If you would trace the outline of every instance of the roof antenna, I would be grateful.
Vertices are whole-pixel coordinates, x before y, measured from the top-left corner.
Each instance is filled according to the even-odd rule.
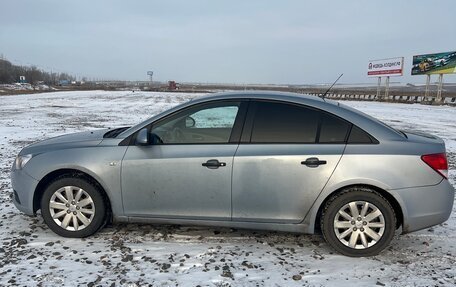
[[[325,93],[320,96],[318,97],[321,97],[324,101],[326,94],[327,96],[327,94],[331,89],[338,81],[343,75],[343,72],[336,80],[325,92]]]

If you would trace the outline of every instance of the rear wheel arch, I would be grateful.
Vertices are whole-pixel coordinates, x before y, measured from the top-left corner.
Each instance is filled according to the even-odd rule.
[[[336,195],[350,188],[354,188],[358,187],[363,188],[368,188],[373,190],[377,192],[382,196],[390,203],[394,210],[396,217],[396,229],[403,225],[404,219],[403,211],[401,206],[394,196],[390,193],[383,189],[379,187],[367,184],[354,184],[341,187],[327,195],[320,205],[318,209],[317,214],[314,220],[314,232],[321,233],[321,228],[320,224],[323,211],[324,207],[325,207],[327,202]]]
[[[91,183],[95,185],[102,195],[106,204],[107,216],[107,220],[110,221],[112,220],[112,213],[110,197],[108,195],[104,187],[92,176],[85,172],[75,169],[60,169],[51,172],[44,176],[39,182],[36,188],[34,193],[33,204],[33,211],[35,212],[41,208],[41,200],[44,192],[49,185],[57,179],[65,176],[79,178],[83,178],[87,180]]]

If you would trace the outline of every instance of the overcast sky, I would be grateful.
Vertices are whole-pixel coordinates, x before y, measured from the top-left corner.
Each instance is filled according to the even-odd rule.
[[[0,0],[0,54],[15,63],[25,65],[34,64],[43,69],[71,73],[75,75],[106,79],[147,80],[146,70],[154,70],[154,80],[160,81],[246,83],[303,84],[332,82],[340,73],[344,73],[341,83],[366,83],[376,81],[366,77],[368,60],[405,56],[405,75],[391,81],[425,83],[425,76],[410,76],[411,60],[414,54],[441,52],[456,50],[456,24],[455,19],[456,1],[385,1],[335,1],[234,1],[164,1],[98,1]],[[445,82],[456,82],[456,75],[446,76]]]

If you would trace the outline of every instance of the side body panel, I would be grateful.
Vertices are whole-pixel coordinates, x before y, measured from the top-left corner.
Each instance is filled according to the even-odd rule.
[[[174,218],[217,219],[231,220],[231,177],[233,157],[238,144],[194,145],[168,145],[134,146],[129,147],[122,163],[122,188],[125,212],[129,216],[163,217]],[[227,165],[215,169],[211,169],[201,165],[211,159],[215,159]]]
[[[279,223],[297,223],[301,222],[330,177],[338,163],[344,148],[344,144],[260,144],[240,144],[234,160],[233,175],[233,221],[249,221]],[[300,163],[310,157],[317,157],[321,160],[328,162],[317,167],[309,167]]]
[[[114,216],[123,215],[123,211],[120,184],[120,173],[121,161],[127,146],[103,146],[102,148],[98,146],[93,147],[75,148],[52,151],[37,155],[28,162],[23,171],[38,181],[39,181],[51,172],[61,169],[74,169],[88,174],[98,181],[107,194],[110,200],[112,211]]]
[[[313,205],[311,211],[306,217],[303,223],[309,226],[310,231],[314,229],[319,209],[327,198],[334,192],[344,187],[354,185],[368,185],[376,187],[386,191],[393,196],[401,207],[404,218],[403,218],[405,226],[409,219],[407,213],[407,202],[404,201],[404,192],[396,192],[396,190],[409,190],[409,192],[417,191],[415,195],[422,194],[421,190],[428,190],[435,186],[439,185],[438,190],[442,190],[440,184],[444,178],[434,171],[421,160],[420,154],[433,153],[444,151],[444,146],[414,143],[388,141],[379,144],[359,145],[354,144],[352,145],[348,144],[338,166],[333,175]],[[423,200],[431,199],[432,197],[425,196]],[[448,194],[443,187],[443,193]],[[442,210],[446,206],[442,206]]]

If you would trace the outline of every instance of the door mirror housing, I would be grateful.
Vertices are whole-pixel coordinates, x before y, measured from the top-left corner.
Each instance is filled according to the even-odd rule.
[[[193,118],[189,116],[185,118],[185,127],[188,128],[192,128],[194,127],[196,123],[194,119],[195,118]]]
[[[140,130],[136,136],[135,144],[136,143],[138,145],[147,145],[149,144],[148,133],[148,129],[146,128],[144,128]]]

